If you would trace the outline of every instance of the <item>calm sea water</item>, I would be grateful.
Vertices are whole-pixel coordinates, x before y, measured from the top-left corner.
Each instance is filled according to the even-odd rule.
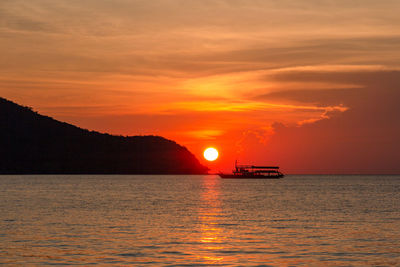
[[[280,180],[225,180],[211,176],[0,176],[0,263],[14,265],[101,265],[222,266],[322,266],[400,266],[400,176],[288,176]]]

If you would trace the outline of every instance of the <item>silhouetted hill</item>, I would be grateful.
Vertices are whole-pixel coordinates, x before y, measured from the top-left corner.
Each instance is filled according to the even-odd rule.
[[[5,174],[200,174],[207,173],[207,168],[200,164],[196,158],[185,148],[172,141],[156,136],[136,136],[130,137],[114,136],[86,130],[53,119],[49,117],[40,115],[29,108],[18,105],[0,97],[0,173]]]

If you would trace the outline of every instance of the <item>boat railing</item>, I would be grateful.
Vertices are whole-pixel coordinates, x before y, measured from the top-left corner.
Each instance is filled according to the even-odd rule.
[[[277,166],[263,166],[247,165],[236,165],[236,168],[239,169],[279,169],[279,167]]]

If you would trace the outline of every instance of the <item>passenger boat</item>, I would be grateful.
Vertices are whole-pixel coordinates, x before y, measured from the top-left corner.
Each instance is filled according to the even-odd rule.
[[[238,165],[236,160],[235,165],[235,170],[230,174],[218,173],[218,174],[221,178],[230,179],[276,179],[283,178],[284,174],[279,171],[279,167],[277,166],[265,166],[243,165]]]

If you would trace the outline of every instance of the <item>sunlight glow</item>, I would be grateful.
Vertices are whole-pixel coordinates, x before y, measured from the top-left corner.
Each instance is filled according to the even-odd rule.
[[[219,154],[217,150],[214,148],[211,147],[207,148],[204,152],[204,158],[209,161],[213,161],[217,159]]]

